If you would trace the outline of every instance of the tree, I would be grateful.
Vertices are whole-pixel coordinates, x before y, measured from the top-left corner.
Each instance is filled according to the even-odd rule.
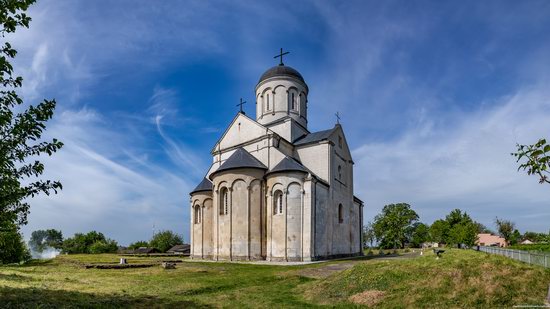
[[[24,262],[30,260],[31,256],[16,225],[12,223],[6,225],[0,232],[0,264],[17,263]]]
[[[532,145],[523,145],[517,144],[517,152],[511,154],[517,158],[516,162],[520,162],[522,159],[526,159],[526,162],[520,164],[517,171],[522,170],[527,171],[527,175],[537,175],[539,178],[539,183],[550,183],[550,144],[547,143],[545,139],[539,139],[539,141]]]
[[[495,218],[495,224],[500,235],[502,237],[509,243],[512,237],[512,234],[515,228],[515,224],[512,222],[513,221],[500,219],[498,218],[499,217]]]
[[[15,57],[18,52],[6,41],[0,49],[0,83],[3,87],[0,93],[0,228],[9,230],[10,223],[17,225],[26,224],[30,206],[28,199],[42,193],[49,194],[62,188],[61,182],[37,179],[44,171],[44,165],[36,159],[43,154],[51,155],[64,145],[56,139],[49,141],[41,141],[42,135],[46,127],[46,122],[52,118],[56,104],[55,100],[45,100],[36,106],[22,107],[23,101],[15,91],[22,86],[22,78],[14,76],[13,67],[9,61]],[[24,13],[35,0],[2,0],[0,7],[0,36],[15,32],[18,27],[28,28],[31,18]]]
[[[127,247],[130,249],[137,249],[141,247],[148,247],[149,245],[149,243],[145,241],[137,241],[133,243],[132,243]]]
[[[514,245],[519,243],[521,240],[522,235],[521,234],[517,229],[515,229],[512,234],[510,240],[510,245]]]
[[[430,239],[432,242],[441,243],[445,243],[448,236],[449,229],[449,225],[447,221],[442,219],[441,219],[434,221],[432,225],[430,227]]]
[[[412,210],[410,205],[405,203],[400,203],[396,204],[391,204],[384,206],[382,212],[376,216],[373,224],[374,232],[381,248],[400,248],[404,247],[405,242],[408,241],[407,237],[407,232],[418,220],[418,216],[416,212]]]
[[[418,223],[416,224],[415,224],[413,232],[411,238],[411,245],[414,247],[419,247],[425,242],[429,240],[430,236],[430,227],[427,225],[423,223]]]
[[[88,252],[94,254],[107,253],[116,253],[118,249],[118,245],[117,242],[111,239],[107,239],[104,241],[97,241],[90,245]]]
[[[450,228],[448,236],[447,244],[454,245],[460,246],[465,245],[470,247],[474,245],[477,240],[477,225],[472,221],[467,221],[455,225]]]
[[[525,240],[529,240],[536,243],[539,242],[550,242],[550,232],[549,234],[541,233],[527,231],[523,234],[522,239]]]
[[[92,253],[92,246],[95,244],[94,250],[100,251],[104,249],[101,248],[112,248],[112,243],[117,249],[118,247],[115,241],[109,239],[105,237],[101,232],[92,231],[85,234],[77,233],[71,238],[66,239],[63,243],[63,252],[75,254],[80,253]],[[99,253],[105,253],[103,252],[96,252]],[[115,250],[110,252],[117,251]]]
[[[155,248],[162,252],[166,252],[168,250],[172,247],[179,244],[183,244],[183,237],[171,231],[167,230],[166,231],[162,231],[154,235],[150,242],[149,241],[150,246]]]
[[[363,246],[366,247],[368,246],[372,248],[373,246],[373,242],[375,241],[376,237],[374,231],[373,224],[372,222],[368,222],[363,228]]]
[[[493,234],[493,232],[485,226],[485,225],[478,222],[476,222],[477,229],[477,233],[486,233]]]
[[[63,240],[62,232],[58,230],[52,229],[46,230],[39,230],[32,232],[29,244],[30,249],[34,251],[40,253],[44,251],[45,249],[49,247],[57,249],[61,249]]]
[[[459,246],[459,247],[463,244],[469,246],[473,246],[477,239],[477,235],[479,226],[471,218],[466,212],[463,212],[459,209],[453,209],[446,217],[446,221],[448,225],[447,238],[446,236],[445,242],[446,244]]]

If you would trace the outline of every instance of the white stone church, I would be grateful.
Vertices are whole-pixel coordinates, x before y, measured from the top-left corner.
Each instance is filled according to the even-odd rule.
[[[336,124],[332,129],[312,133],[308,129],[308,87],[300,72],[283,64],[281,59],[281,64],[271,68],[262,75],[256,87],[256,116],[254,120],[242,112],[238,113],[212,149],[213,162],[204,179],[191,193],[191,256],[195,259],[293,261],[307,261],[361,255],[363,202],[353,195],[353,161],[341,124]]]

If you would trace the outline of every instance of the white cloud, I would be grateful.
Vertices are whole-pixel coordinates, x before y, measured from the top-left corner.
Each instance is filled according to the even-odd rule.
[[[153,223],[157,228],[170,229],[182,234],[188,235],[187,193],[192,188],[187,178],[156,163],[148,160],[146,154],[137,153],[132,144],[132,137],[115,134],[105,126],[104,119],[94,111],[86,109],[75,111],[65,111],[60,113],[48,128],[48,136],[54,136],[64,142],[65,146],[51,158],[45,158],[46,170],[45,178],[59,180],[63,183],[64,188],[58,195],[40,196],[31,201],[31,212],[28,225],[23,229],[27,236],[35,229],[54,228],[61,229],[67,237],[74,233],[95,230],[100,231],[124,244],[141,239],[149,239]]]
[[[529,229],[547,231],[550,218],[550,187],[538,184],[538,178],[517,171],[517,165],[510,153],[515,151],[515,143],[533,143],[541,137],[548,136],[550,129],[550,90],[543,84],[536,87],[527,87],[512,96],[502,98],[495,107],[471,114],[447,115],[430,115],[430,118],[444,117],[439,121],[445,123],[447,119],[451,125],[432,126],[426,123],[426,131],[421,128],[412,130],[393,140],[376,143],[367,143],[354,150],[356,190],[367,202],[367,214],[370,219],[386,204],[398,202],[409,202],[428,223],[447,214],[452,208],[459,208],[467,211],[475,218],[492,227],[494,216],[509,218],[516,222],[522,230]],[[536,221],[531,220],[534,213],[540,218]]]

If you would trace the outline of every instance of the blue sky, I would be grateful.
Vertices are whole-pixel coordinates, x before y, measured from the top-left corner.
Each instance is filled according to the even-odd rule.
[[[427,224],[456,208],[464,209],[477,220],[492,228],[495,216],[513,220],[521,230],[548,231],[550,219],[550,187],[538,184],[537,179],[518,172],[511,153],[516,143],[532,143],[542,136],[550,137],[550,3],[546,1],[415,1],[230,1],[93,1],[41,0],[28,11],[33,19],[31,27],[8,38],[19,51],[15,70],[26,79],[21,93],[27,102],[37,102],[43,98],[57,98],[58,108],[47,134],[61,139],[67,146],[51,159],[47,159],[47,177],[61,180],[65,186],[61,194],[33,199],[29,223],[23,230],[27,236],[37,228],[61,228],[65,235],[96,229],[124,244],[152,236],[152,228],[177,230],[188,240],[189,220],[188,192],[198,183],[211,162],[210,149],[236,113],[239,97],[253,103],[255,85],[262,72],[277,63],[273,58],[281,46],[292,53],[284,61],[301,72],[309,86],[309,126],[312,131],[333,127],[338,110],[355,160],[355,191],[366,203],[365,220],[370,220],[386,203],[409,202]],[[254,115],[254,103],[244,106],[249,115]]]

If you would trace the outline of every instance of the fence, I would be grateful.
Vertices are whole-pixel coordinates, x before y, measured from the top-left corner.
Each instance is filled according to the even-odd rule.
[[[501,255],[530,264],[542,266],[550,269],[550,255],[542,253],[536,253],[520,250],[507,249],[496,247],[491,247],[479,246],[477,250],[488,253]]]

